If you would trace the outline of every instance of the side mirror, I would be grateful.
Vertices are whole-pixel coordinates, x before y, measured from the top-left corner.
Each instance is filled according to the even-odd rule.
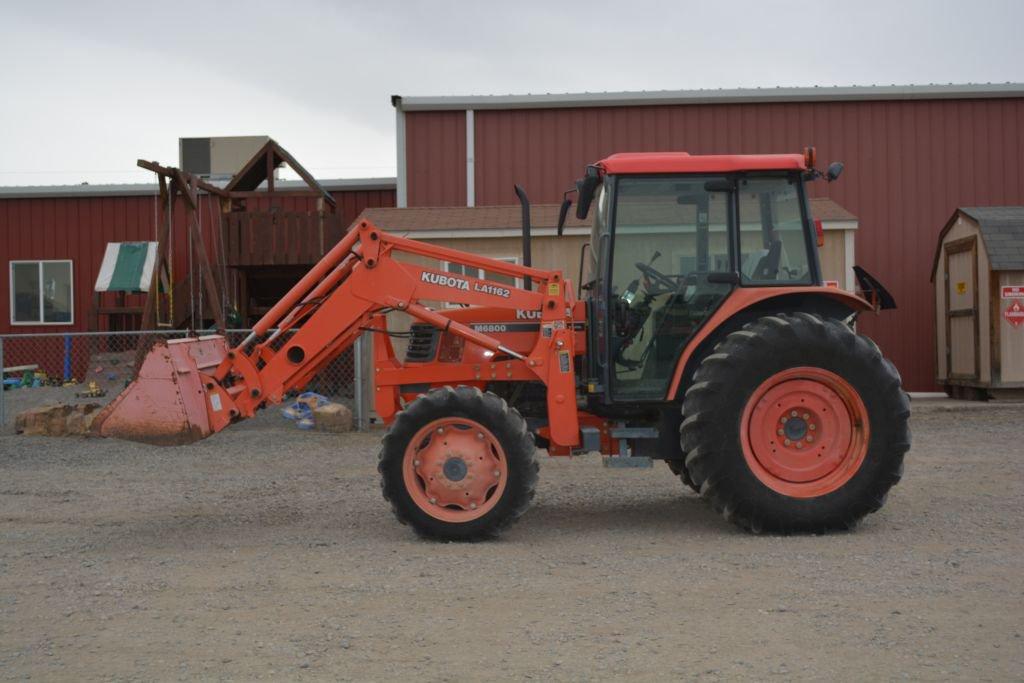
[[[576,182],[578,193],[578,201],[576,209],[576,215],[577,219],[582,220],[586,219],[597,187],[600,181],[600,176],[599,169],[595,166],[588,166],[584,177]]]
[[[560,238],[562,236],[569,209],[571,208],[572,201],[569,197],[564,197],[560,207],[557,226],[557,234]]]
[[[844,169],[844,163],[836,161],[831,163],[828,167],[826,173],[826,178],[828,182],[835,181],[842,173]]]

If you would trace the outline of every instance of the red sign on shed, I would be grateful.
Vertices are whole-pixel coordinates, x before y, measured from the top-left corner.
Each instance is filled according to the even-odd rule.
[[[1016,285],[1018,286],[1001,286],[1001,298],[1005,299],[1024,298],[1024,286]]]
[[[1016,328],[1024,324],[1024,308],[1019,300],[1014,300],[1014,302],[1004,311],[1003,316],[1012,326]]]

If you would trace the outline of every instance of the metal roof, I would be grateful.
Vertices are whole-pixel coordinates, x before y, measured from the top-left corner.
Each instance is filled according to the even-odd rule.
[[[1024,206],[995,206],[993,207],[962,207],[958,210],[976,221],[979,226],[989,259],[991,269],[996,271],[1017,270],[1024,270]]]
[[[0,199],[61,197],[144,196],[157,194],[159,186],[155,183],[131,183],[127,184],[97,184],[22,186],[0,186]],[[351,191],[392,190],[396,188],[396,180],[393,176],[380,178],[328,179],[317,181],[325,190],[335,192]],[[303,180],[282,180],[274,182],[278,190],[305,189],[309,187]],[[224,187],[228,181],[210,181],[213,185]]]
[[[392,105],[403,111],[557,108],[724,103],[800,102],[988,98],[1024,97],[1024,83],[999,83],[791,87],[640,91],[455,96],[392,96]]]

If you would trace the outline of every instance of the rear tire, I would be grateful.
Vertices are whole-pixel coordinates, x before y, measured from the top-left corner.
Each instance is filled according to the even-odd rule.
[[[679,459],[674,460],[665,460],[666,464],[674,475],[678,476],[685,485],[696,493],[700,494],[700,489],[692,479],[686,467],[685,460]]]
[[[418,398],[397,416],[383,439],[378,466],[383,494],[399,521],[410,526],[422,537],[450,541],[473,541],[494,537],[524,514],[534,495],[538,474],[533,438],[527,430],[525,420],[500,397],[474,388],[462,386],[436,389]]]
[[[818,532],[853,528],[864,516],[881,508],[890,489],[901,477],[904,456],[910,445],[909,402],[897,371],[870,339],[857,335],[843,322],[801,312],[763,317],[730,334],[702,361],[684,398],[681,448],[687,454],[686,468],[704,498],[725,517],[747,530],[779,533]]]

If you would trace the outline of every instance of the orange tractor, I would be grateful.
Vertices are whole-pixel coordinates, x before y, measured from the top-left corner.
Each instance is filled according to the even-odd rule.
[[[592,237],[582,252],[579,290],[559,272],[503,262],[392,235],[366,220],[359,223],[231,350],[219,335],[160,343],[144,358],[135,381],[95,421],[101,435],[176,445],[209,436],[296,392],[367,330],[373,341],[375,410],[388,426],[378,461],[383,491],[399,520],[427,538],[469,541],[495,535],[523,514],[534,495],[538,471],[535,444],[554,456],[598,452],[612,459],[660,459],[727,518],[752,531],[813,532],[849,528],[880,506],[900,475],[909,443],[909,404],[897,371],[872,341],[855,333],[853,323],[861,312],[894,306],[881,284],[857,268],[863,298],[822,284],[815,222],[808,211],[805,181],[839,176],[841,163],[818,172],[810,149],[803,154],[694,156],[683,153],[616,154],[589,167],[576,185],[578,219],[592,215]],[[487,279],[416,265],[402,254],[449,262]],[[408,333],[389,330],[387,316],[402,313],[415,321]],[[409,338],[404,358],[397,357],[390,339],[403,334]],[[571,206],[563,201],[560,224]],[[431,308],[443,301],[455,308]]]

